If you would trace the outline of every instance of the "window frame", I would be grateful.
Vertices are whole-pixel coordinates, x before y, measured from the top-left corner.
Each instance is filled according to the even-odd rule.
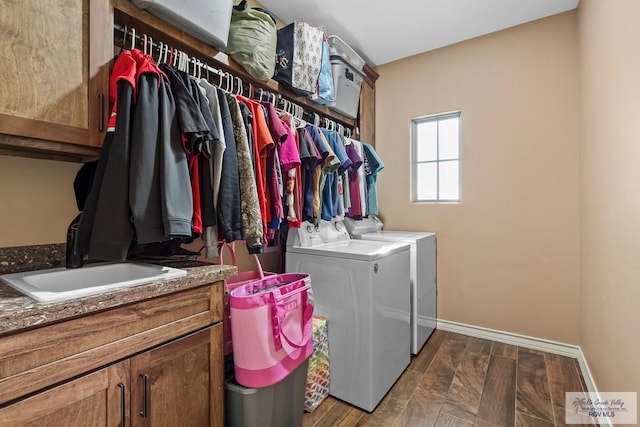
[[[462,201],[461,192],[461,153],[462,125],[461,110],[454,111],[413,118],[411,121],[411,136],[412,162],[411,160],[412,172],[411,182],[412,190],[412,203],[459,203]],[[417,129],[420,124],[432,122],[436,122],[457,117],[458,121],[458,153],[457,158],[442,160],[440,158],[440,145],[439,126],[437,126],[436,160],[418,161],[418,134]],[[440,163],[458,160],[458,199],[446,199],[440,198]],[[418,199],[418,164],[436,163],[436,199]]]

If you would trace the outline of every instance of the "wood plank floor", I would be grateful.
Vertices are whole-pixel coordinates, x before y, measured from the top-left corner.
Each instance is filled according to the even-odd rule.
[[[532,427],[564,426],[564,393],[568,391],[586,391],[577,360],[557,355],[442,331],[436,330],[419,354],[412,358],[410,365],[372,414],[330,396],[312,413],[304,414],[303,427],[403,426],[427,426]]]

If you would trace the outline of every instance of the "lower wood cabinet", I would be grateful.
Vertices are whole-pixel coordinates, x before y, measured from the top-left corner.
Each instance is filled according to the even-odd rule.
[[[222,405],[223,391],[220,386],[223,382],[221,369],[222,363],[222,326],[219,324],[202,331],[164,345],[131,358],[131,426],[205,426],[216,425],[212,421],[222,422]]]
[[[133,426],[222,427],[224,420],[223,336],[222,327],[222,281],[207,285],[140,301],[46,325],[0,336],[0,426],[84,427],[89,426],[128,427]]]
[[[0,408],[0,424],[4,427],[32,426],[53,427],[77,427],[181,426],[221,426],[223,422],[222,403],[222,325],[218,324],[147,351],[19,401]]]

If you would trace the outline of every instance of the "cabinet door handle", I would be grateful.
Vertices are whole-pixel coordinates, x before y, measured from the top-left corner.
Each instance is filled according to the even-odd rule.
[[[118,387],[120,388],[121,408],[121,423],[117,426],[120,427],[126,427],[126,388],[125,384],[119,382]]]
[[[141,372],[140,376],[142,379],[143,393],[142,398],[143,402],[143,406],[139,414],[142,418],[147,418],[148,410],[149,406],[148,403],[148,378],[147,374]]]
[[[98,95],[99,101],[99,130],[101,133],[104,129],[104,97],[105,97],[103,93],[102,93]]]

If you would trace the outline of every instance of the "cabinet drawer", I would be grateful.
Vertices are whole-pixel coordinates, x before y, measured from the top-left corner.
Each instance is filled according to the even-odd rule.
[[[220,283],[191,290],[131,304],[21,333],[0,338],[0,404],[108,364],[157,345],[220,321],[222,317],[222,288]]]

